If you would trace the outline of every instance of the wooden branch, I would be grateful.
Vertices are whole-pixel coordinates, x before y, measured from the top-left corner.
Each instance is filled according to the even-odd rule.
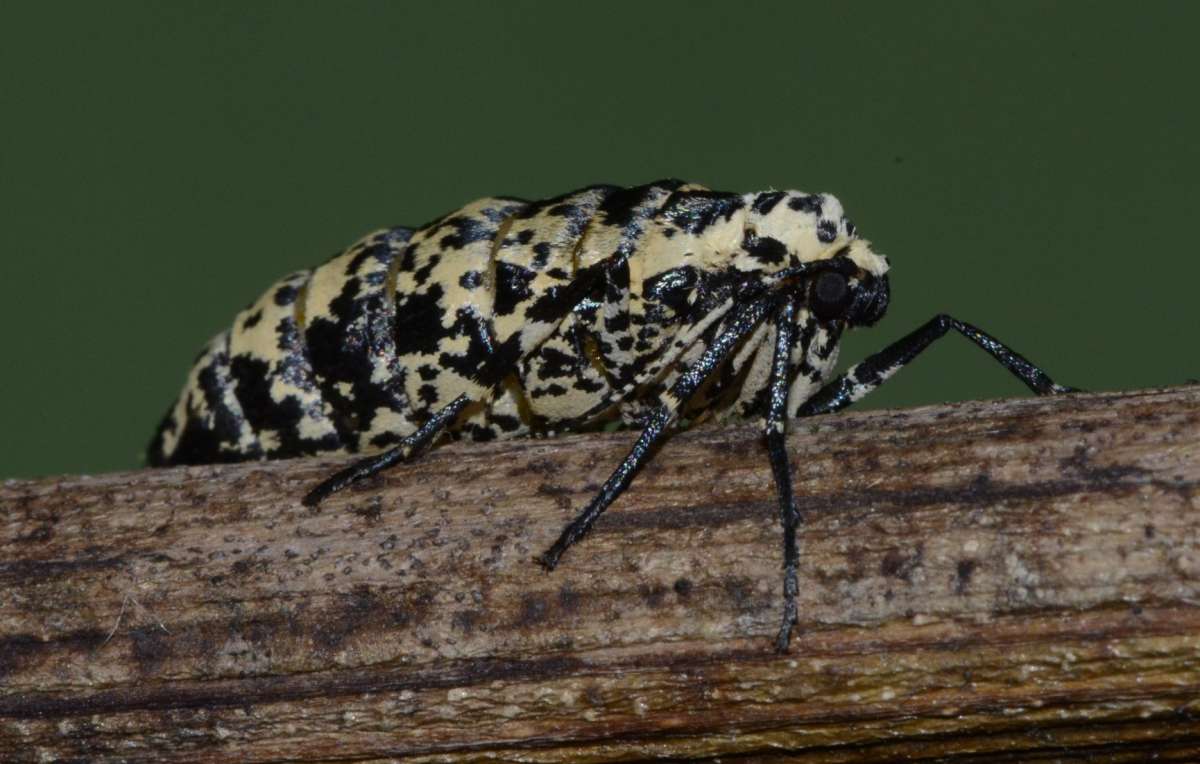
[[[628,433],[494,444],[453,444],[311,511],[298,498],[341,459],[178,469],[7,483],[0,491],[0,750],[3,761],[374,761],[406,756],[419,760],[605,761],[746,755],[792,761],[841,762],[869,757],[943,761],[1134,760],[1193,761],[1200,757],[1200,386],[1157,391],[978,403],[835,416],[795,422],[789,445],[804,510],[799,628],[789,656],[771,652],[781,598],[780,535],[768,463],[755,429],[701,428],[675,437],[555,573],[546,574],[531,562],[598,487],[634,437]]]

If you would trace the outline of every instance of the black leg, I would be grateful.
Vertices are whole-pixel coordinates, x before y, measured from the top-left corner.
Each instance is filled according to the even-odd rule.
[[[795,328],[795,304],[788,300],[775,315],[776,340],[770,378],[768,410],[765,423],[765,436],[776,487],[783,529],[784,613],[776,641],[776,650],[783,653],[787,650],[792,628],[797,621],[796,597],[798,592],[797,571],[798,561],[797,530],[802,518],[795,504],[791,481],[790,466],[785,443],[789,371],[791,349]]]
[[[586,534],[600,515],[627,487],[638,470],[648,459],[654,447],[676,416],[681,405],[687,401],[708,375],[724,361],[741,339],[751,333],[766,313],[776,304],[776,300],[768,296],[740,306],[727,327],[715,339],[696,363],[680,376],[672,387],[664,396],[664,401],[652,415],[632,449],[591,501],[564,530],[552,546],[535,559],[548,570],[553,570],[566,550]]]
[[[993,337],[978,328],[947,315],[940,314],[912,332],[857,364],[822,388],[798,408],[796,416],[809,416],[837,411],[860,399],[884,382],[952,328],[984,350],[1033,391],[1040,395],[1072,392],[1076,389],[1056,384],[1043,370]]]
[[[330,495],[358,481],[376,474],[418,453],[430,444],[438,434],[454,421],[470,400],[464,393],[437,412],[419,429],[388,451],[363,459],[336,473],[312,489],[303,499],[303,505],[314,507]]]

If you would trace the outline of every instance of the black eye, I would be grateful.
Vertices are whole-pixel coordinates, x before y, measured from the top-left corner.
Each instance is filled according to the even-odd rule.
[[[810,305],[812,311],[820,320],[829,320],[842,317],[850,304],[852,296],[847,279],[844,275],[835,271],[825,271],[818,276],[813,284]]]

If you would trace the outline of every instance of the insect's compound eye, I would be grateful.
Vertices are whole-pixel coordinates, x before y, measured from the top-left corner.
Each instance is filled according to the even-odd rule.
[[[817,317],[822,320],[829,320],[839,318],[843,316],[852,299],[852,294],[846,276],[836,271],[825,271],[818,276],[813,284],[810,303],[810,308]]]

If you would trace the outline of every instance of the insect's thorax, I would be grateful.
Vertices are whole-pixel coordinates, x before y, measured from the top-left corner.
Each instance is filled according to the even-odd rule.
[[[521,386],[529,396],[529,407],[542,427],[576,429],[618,420],[635,427],[660,403],[663,393],[703,354],[715,336],[726,328],[737,304],[754,285],[797,261],[783,258],[771,263],[751,262],[747,268],[745,244],[748,223],[745,208],[735,208],[726,216],[711,216],[705,225],[680,226],[661,216],[652,220],[638,238],[635,256],[605,259],[605,278],[574,306],[572,313],[529,360],[522,363]],[[763,413],[775,341],[775,326],[764,322],[715,373],[685,409],[688,419],[753,417]],[[793,400],[804,400],[831,375],[836,359],[841,330],[819,323],[805,307],[797,311],[791,359]],[[585,239],[580,250],[593,255],[615,245],[603,236]]]
[[[529,433],[588,429],[616,420],[635,425],[687,367],[703,354],[749,286],[769,279],[778,271],[827,256],[855,238],[835,199],[780,192],[740,195],[711,192],[699,187],[657,184],[637,189],[590,188],[547,202],[524,205],[497,199],[483,199],[414,234],[399,265],[396,292],[398,340],[414,423],[462,393],[478,396],[487,385],[496,385],[486,404],[471,409],[460,430],[473,438],[511,437]],[[756,416],[763,408],[775,329],[764,324],[717,373],[689,406],[689,416]],[[800,396],[827,376],[836,356],[837,338],[801,309],[793,352],[794,392]],[[405,337],[404,328],[430,307],[429,291],[436,291],[439,326]],[[500,379],[481,378],[477,370],[506,353],[513,357],[513,367]],[[546,304],[569,298],[571,307],[550,321]]]

